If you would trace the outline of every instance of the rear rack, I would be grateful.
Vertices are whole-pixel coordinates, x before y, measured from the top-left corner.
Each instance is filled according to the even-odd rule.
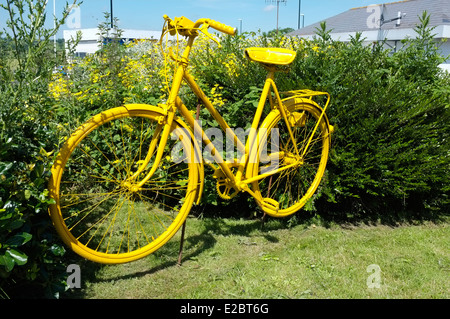
[[[307,98],[311,99],[315,96],[325,95],[329,98],[328,99],[330,98],[330,94],[326,92],[316,91],[311,90],[307,89],[303,89],[305,90],[297,90],[282,92],[280,92],[280,95],[285,95],[289,96],[289,97],[285,99],[289,99],[293,97],[300,98]]]
[[[310,89],[306,89],[302,90],[297,90],[282,92],[280,92],[280,95],[288,96],[286,98],[282,99],[282,101],[286,101],[298,98],[313,100],[314,97],[323,96],[325,96],[327,100],[326,101],[325,105],[323,107],[323,111],[324,113],[330,102],[331,97],[329,93],[325,92],[309,90]]]

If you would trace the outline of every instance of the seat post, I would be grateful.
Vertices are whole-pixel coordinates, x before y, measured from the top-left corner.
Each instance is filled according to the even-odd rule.
[[[270,66],[266,66],[264,67],[268,70],[267,79],[269,79],[274,80],[276,69],[276,67]]]

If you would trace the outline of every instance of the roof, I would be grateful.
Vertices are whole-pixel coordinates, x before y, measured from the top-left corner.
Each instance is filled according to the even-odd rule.
[[[326,21],[327,29],[331,29],[333,33],[359,32],[379,30],[375,23],[379,23],[378,13],[383,12],[385,21],[398,17],[398,12],[405,14],[401,20],[399,25],[394,21],[384,24],[380,29],[411,29],[420,23],[419,18],[424,10],[430,14],[430,26],[450,26],[450,0],[406,0],[386,4],[354,8],[340,14],[298,30],[289,33],[290,36],[301,36],[312,35],[316,33],[316,28],[320,27],[321,22]]]

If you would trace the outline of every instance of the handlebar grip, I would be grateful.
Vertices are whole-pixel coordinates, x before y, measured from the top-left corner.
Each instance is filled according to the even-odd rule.
[[[237,31],[237,29],[226,25],[216,21],[212,20],[208,20],[208,23],[210,26],[218,31],[228,34],[232,36],[236,35]]]

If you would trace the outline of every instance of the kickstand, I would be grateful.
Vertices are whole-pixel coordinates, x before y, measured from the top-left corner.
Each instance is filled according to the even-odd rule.
[[[183,250],[185,235],[186,226],[186,222],[185,220],[182,226],[182,230],[180,244],[179,252],[178,256],[178,260],[177,262],[178,266],[181,266],[182,262],[182,258]],[[196,120],[198,121],[199,119],[201,103],[201,101],[202,100],[198,99],[196,114]]]
[[[185,221],[182,226],[182,231],[181,235],[180,246],[178,258],[178,263],[177,261],[178,266],[181,266],[182,262],[182,257],[183,249],[185,234],[186,225],[186,221]]]
[[[261,219],[261,230],[265,229],[264,228],[267,214],[265,212],[263,216]]]

